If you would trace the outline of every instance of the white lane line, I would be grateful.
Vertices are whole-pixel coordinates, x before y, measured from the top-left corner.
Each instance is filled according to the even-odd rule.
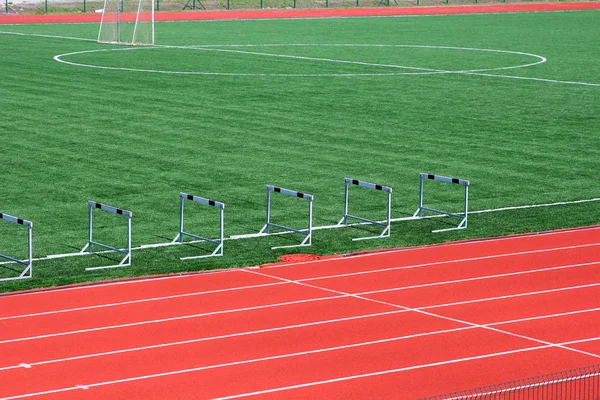
[[[598,358],[600,358],[600,355],[593,354],[582,350],[565,347],[543,340],[524,335],[517,334],[496,328],[490,327],[464,320],[441,315],[427,311],[413,308],[370,298],[358,295],[353,295],[350,296],[370,302],[387,305],[401,309],[413,311],[417,313],[450,321],[465,325],[478,327],[484,329],[489,330],[507,335],[532,341],[543,344],[547,344],[575,352]],[[301,286],[306,286],[321,289],[327,292],[339,294],[349,294],[345,292],[296,281],[283,278],[278,278]],[[271,276],[254,270],[246,270],[246,272],[260,275]]]
[[[152,324],[189,319],[208,316],[232,313],[270,308],[297,304],[314,302],[346,297],[348,296],[338,295],[340,296],[333,296],[301,300],[248,307],[244,308],[222,310],[167,318],[143,321],[132,323],[104,326],[93,328],[61,332],[35,336],[10,339],[0,341],[0,345],[2,344],[11,343],[48,338],[100,331]]]
[[[592,262],[576,264],[570,264],[546,268],[519,271],[507,273],[490,275],[477,277],[435,282],[393,288],[389,288],[369,291],[355,293],[355,294],[362,295],[384,293],[421,288],[431,287],[461,283],[471,282],[490,279],[495,279],[513,276],[525,275],[565,269],[578,268],[582,268],[596,265],[600,265],[600,261]],[[298,282],[306,282],[302,280],[298,280]]]
[[[452,264],[523,255],[591,247],[600,246],[600,243],[589,244],[559,247],[540,250],[524,251],[477,257],[473,257],[426,263],[414,264],[405,266],[385,268],[341,274],[329,275],[318,277],[300,279],[296,281],[303,282],[324,279],[331,279],[350,276],[417,268],[447,264]],[[184,297],[259,287],[265,287],[286,284],[286,282],[277,281],[265,284],[236,287],[213,291],[195,292],[192,293],[135,300],[66,309],[62,309],[44,312],[0,317],[0,321],[4,320],[33,317],[93,309],[99,309],[105,307],[111,307],[162,300],[166,300]],[[493,275],[442,282],[438,282],[399,288],[385,289],[390,291],[395,290],[400,290],[462,282],[470,280],[488,279],[498,277],[514,275],[518,275],[524,273],[535,272],[570,267],[564,266],[562,267],[556,267],[512,273]],[[317,260],[312,262],[323,261],[332,261],[330,260]]]
[[[71,357],[19,364],[0,368],[0,371],[21,368],[30,368],[33,366],[37,366],[55,363],[113,355],[160,348],[183,345],[216,340],[233,338],[258,334],[289,330],[307,327],[323,325],[383,316],[407,312],[404,310],[395,310],[392,311],[368,314],[306,323],[293,325],[289,325],[271,328],[267,328],[258,330],[241,332],[223,335],[197,338],[182,341],[161,343],[160,344],[143,346],[96,353],[86,354]]]
[[[228,400],[265,394],[279,392],[296,389],[357,379],[383,375],[439,366],[459,363],[467,361],[480,360],[494,357],[521,353],[549,348],[553,346],[546,345],[544,346],[538,346],[502,352],[492,353],[476,356],[444,361],[401,368],[386,370],[325,380],[305,383],[246,393],[216,398],[213,400]],[[583,340],[564,342],[557,345],[566,346],[599,339],[600,337],[596,337]]]
[[[43,365],[112,355],[176,346],[208,341],[226,339],[257,334],[296,329],[308,327],[339,323],[369,318],[403,313],[409,310],[395,310],[393,311],[368,314],[357,316],[334,319],[265,329],[241,332],[231,334],[197,338],[183,341],[170,342],[138,347],[128,348],[104,352],[85,354],[77,356],[26,363],[4,367],[0,368],[0,371],[22,368],[29,368]],[[600,307],[552,314],[498,321],[485,324],[483,326],[490,326],[503,325],[569,316],[580,314],[591,313],[600,311]],[[419,333],[400,338],[411,338],[420,337],[419,335],[427,336],[444,333],[453,332],[478,328],[475,326],[471,326]]]
[[[290,302],[277,303],[253,307],[221,310],[208,313],[201,313],[169,318],[141,321],[134,323],[104,326],[93,328],[62,332],[43,335],[11,339],[0,341],[0,344],[29,340],[43,339],[51,337],[85,333],[104,330],[122,328],[194,318],[198,318],[206,316],[239,312],[272,307],[283,307],[296,304],[337,299],[347,297],[364,296],[410,289],[474,281],[482,279],[487,279],[536,273],[554,270],[589,266],[599,264],[600,262],[590,263],[568,265],[541,269],[522,271],[498,275],[493,275],[482,277],[470,278],[403,287],[361,292],[353,294],[340,295]],[[426,306],[414,308],[419,310],[480,302],[517,297],[534,294],[543,294],[567,290],[573,290],[597,286],[600,286],[600,282],[582,285],[565,287],[518,294],[508,295],[450,303]]]
[[[42,312],[10,316],[4,317],[0,317],[0,321],[5,320],[42,316],[63,313],[96,309],[143,303],[164,300],[212,294],[243,290],[286,284],[283,282],[235,287],[222,289],[187,293],[167,296],[155,297],[119,302],[80,307]]]
[[[600,243],[576,245],[549,249],[525,251],[484,256],[463,258],[450,260],[416,264],[404,266],[383,268],[356,272],[332,275],[317,277],[298,279],[296,280],[304,282],[325,279],[332,279],[351,276],[399,270],[419,268],[422,267],[433,266],[485,260],[510,257],[516,257],[531,254],[537,254],[557,251],[578,249],[583,248],[600,246]]]
[[[165,372],[82,385],[73,386],[40,392],[30,393],[7,397],[0,400],[12,400],[30,397],[60,393],[79,389],[83,386],[91,388],[138,381],[208,370],[225,367],[236,366],[299,356],[316,354],[360,347],[370,345],[384,344],[403,339],[408,339],[412,337],[420,337],[447,332],[440,331],[435,333],[413,335],[347,345],[279,355],[193,368]],[[481,355],[412,366],[339,378],[271,389],[264,391],[240,394],[221,399],[228,399],[281,391],[297,388],[348,380],[425,368],[488,358],[556,347],[566,346],[581,343],[598,340],[600,337],[593,337],[580,340],[536,346]],[[474,327],[464,327],[448,330],[448,333],[476,328]]]

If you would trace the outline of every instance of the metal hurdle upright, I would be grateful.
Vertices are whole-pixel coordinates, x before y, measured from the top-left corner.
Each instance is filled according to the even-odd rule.
[[[184,236],[185,236],[217,245],[216,249],[211,254],[206,255],[183,257],[179,260],[197,259],[215,256],[223,256],[224,232],[224,203],[219,202],[181,192],[180,195],[180,214],[179,218],[180,224],[179,232],[172,242],[176,242],[183,243]],[[205,205],[217,207],[220,211],[220,234],[218,240],[206,238],[184,231],[184,204],[185,200],[190,200]]]
[[[89,254],[93,254],[93,246],[97,246],[105,249],[114,251],[126,255],[118,264],[105,266],[84,268],[87,271],[119,267],[131,265],[131,256],[132,240],[131,236],[132,226],[132,212],[92,201],[88,201],[88,242],[80,252],[81,253],[86,253],[86,249]],[[124,250],[98,242],[93,240],[93,209],[100,209],[114,214],[126,216],[128,220],[128,226],[127,249]]]
[[[266,190],[267,194],[266,201],[266,223],[259,232],[259,234],[270,234],[270,228],[274,227],[306,236],[302,242],[297,245],[276,246],[271,249],[290,248],[305,246],[311,246],[312,242],[312,229],[313,201],[314,197],[313,195],[273,186],[269,185],[266,185]],[[308,230],[301,230],[277,224],[271,222],[271,192],[279,193],[294,197],[302,198],[308,200],[309,207],[308,220]]]
[[[384,229],[379,235],[366,237],[353,238],[352,241],[384,238],[390,236],[391,226],[391,203],[392,189],[391,187],[367,182],[349,178],[344,178],[344,194],[345,198],[344,205],[344,215],[337,225],[347,225],[348,218],[370,223],[384,227]],[[387,193],[387,217],[385,223],[349,214],[349,185],[355,185],[371,189],[382,191]]]
[[[412,216],[415,217],[422,217],[423,210],[432,212],[438,214],[445,215],[461,219],[460,223],[457,227],[433,230],[432,232],[438,232],[462,229],[467,228],[468,208],[468,195],[470,182],[467,180],[436,175],[424,173],[419,174],[420,179],[419,200],[419,207]],[[425,179],[462,185],[464,186],[464,209],[463,214],[453,213],[426,207],[423,206],[423,199],[424,195],[423,186],[423,182]]]
[[[0,278],[0,281],[5,281],[22,279],[31,278],[32,276],[32,226],[32,222],[19,218],[12,216],[6,214],[0,213],[0,219],[4,220],[20,225],[27,226],[28,230],[28,260],[22,260],[6,255],[0,253],[0,258],[2,258],[21,265],[25,266],[25,268],[18,277]]]

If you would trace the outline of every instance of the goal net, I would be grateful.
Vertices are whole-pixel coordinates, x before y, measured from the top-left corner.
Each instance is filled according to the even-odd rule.
[[[130,45],[154,45],[154,0],[104,0],[104,5],[98,38],[98,43]]]

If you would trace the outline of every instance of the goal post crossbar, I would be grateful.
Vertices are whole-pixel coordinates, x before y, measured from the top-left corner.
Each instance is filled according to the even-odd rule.
[[[126,255],[118,264],[105,266],[84,268],[87,271],[120,267],[131,265],[132,231],[132,212],[119,208],[89,200],[88,203],[88,242],[79,253],[86,253],[93,254],[93,246],[97,246],[109,250]],[[127,249],[124,250],[93,240],[93,209],[99,209],[118,215],[122,215],[127,217],[128,230],[127,237]]]
[[[468,198],[470,182],[468,180],[443,176],[424,173],[420,173],[419,176],[420,180],[419,193],[419,206],[413,215],[413,217],[423,217],[423,211],[427,211],[460,219],[461,221],[457,227],[433,230],[432,232],[439,232],[463,229],[467,228],[468,210]],[[423,206],[424,196],[423,184],[424,180],[432,180],[442,182],[462,185],[464,188],[463,211],[462,213],[454,213]]]
[[[297,233],[305,236],[304,240],[298,245],[275,246],[271,249],[290,248],[305,246],[311,246],[312,242],[312,230],[313,204],[314,196],[312,195],[283,188],[270,185],[266,185],[267,198],[266,201],[266,222],[258,234],[270,234],[270,228],[273,227],[288,231]],[[297,229],[282,225],[273,223],[271,221],[271,194],[273,192],[308,200],[309,211],[308,212],[308,229],[306,230]]]
[[[365,222],[384,227],[384,230],[378,235],[365,237],[355,238],[351,239],[354,241],[373,239],[388,237],[390,236],[391,224],[391,204],[392,188],[388,186],[376,184],[349,178],[344,178],[344,215],[337,225],[348,225],[348,218]],[[354,185],[387,193],[387,215],[386,220],[382,222],[354,215],[349,213],[349,189],[350,185]]]
[[[224,203],[193,195],[181,192],[180,197],[179,232],[172,242],[173,243],[177,242],[184,243],[184,237],[189,237],[197,240],[211,243],[217,245],[216,249],[211,254],[198,256],[183,257],[179,260],[197,259],[216,256],[223,256],[224,232]],[[220,230],[219,239],[210,239],[188,232],[184,231],[184,206],[185,200],[188,200],[205,205],[215,207],[219,209],[220,219]]]
[[[0,282],[5,281],[32,278],[32,262],[33,258],[32,253],[32,229],[33,223],[27,220],[2,213],[0,213],[0,219],[3,220],[20,225],[28,227],[28,259],[24,260],[19,259],[4,254],[0,254],[0,258],[5,259],[26,267],[18,276],[12,277],[0,278]]]

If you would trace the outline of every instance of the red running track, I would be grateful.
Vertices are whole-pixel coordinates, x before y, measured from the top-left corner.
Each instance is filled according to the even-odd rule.
[[[0,298],[0,399],[206,399],[210,398],[311,399],[412,399],[600,363],[600,226],[588,228],[364,254],[317,261],[233,270],[180,277],[166,277],[10,295]]]
[[[192,12],[157,12],[154,18],[158,21],[197,20],[261,19],[282,18],[319,18],[342,17],[392,16],[421,15],[440,15],[486,13],[527,12],[560,11],[593,10],[600,9],[600,2],[590,2],[555,3],[497,4],[489,4],[446,6],[410,7],[345,8],[306,9],[254,10],[196,11]],[[100,23],[101,14],[89,13],[91,14],[52,14],[0,15],[0,24],[64,23]],[[134,15],[124,15],[125,19],[134,20]]]

